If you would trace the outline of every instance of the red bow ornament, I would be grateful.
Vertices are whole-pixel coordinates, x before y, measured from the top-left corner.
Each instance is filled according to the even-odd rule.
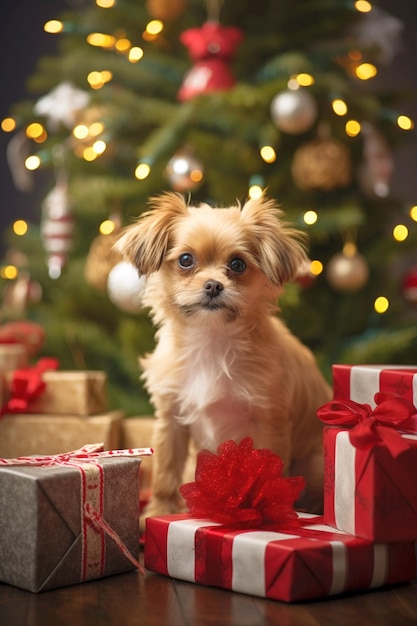
[[[318,409],[317,415],[321,421],[330,426],[336,426],[350,429],[349,436],[352,445],[359,449],[366,449],[371,448],[379,443],[383,443],[394,458],[403,452],[409,449],[409,443],[406,438],[402,437],[401,433],[417,434],[417,414],[411,402],[399,396],[378,392],[375,396],[376,406],[374,410],[369,404],[361,404],[349,399],[335,400],[327,403]]]
[[[179,101],[185,101],[204,93],[231,89],[236,82],[229,65],[236,48],[243,38],[243,33],[238,28],[230,26],[222,26],[216,22],[208,21],[199,28],[191,28],[183,32],[180,37],[181,42],[188,48],[190,57],[194,61],[194,65],[187,73],[177,96]]]

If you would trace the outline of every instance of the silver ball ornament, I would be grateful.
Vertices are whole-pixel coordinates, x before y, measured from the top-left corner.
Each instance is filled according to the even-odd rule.
[[[166,168],[166,175],[173,189],[180,192],[193,190],[201,184],[203,177],[203,167],[201,162],[192,155],[186,152],[177,152],[168,162]]]
[[[307,89],[302,88],[296,89],[288,89],[276,95],[271,102],[270,109],[272,119],[275,125],[281,130],[289,134],[300,134],[305,132],[311,128],[317,119],[318,110],[316,101]]]

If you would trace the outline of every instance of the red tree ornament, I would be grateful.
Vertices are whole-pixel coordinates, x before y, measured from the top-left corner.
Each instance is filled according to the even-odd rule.
[[[186,101],[199,94],[215,91],[227,90],[233,87],[235,83],[235,79],[230,69],[229,64],[239,43],[244,38],[241,30],[235,27],[225,27],[214,21],[208,21],[200,28],[192,28],[185,31],[180,35],[180,41],[188,48],[190,57],[194,61],[194,65],[187,73],[177,96],[179,101]]]
[[[408,304],[415,306],[417,305],[417,266],[412,266],[414,267],[409,268],[403,278],[402,285],[402,292],[404,297]]]

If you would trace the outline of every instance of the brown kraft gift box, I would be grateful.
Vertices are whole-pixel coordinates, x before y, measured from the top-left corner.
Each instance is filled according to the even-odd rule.
[[[69,414],[85,416],[99,413],[107,410],[107,377],[104,371],[71,371],[49,370],[42,373],[42,380],[46,383],[46,387],[40,396],[30,402],[28,408],[24,411],[28,413],[63,414]],[[13,372],[8,372],[8,385],[12,382]]]
[[[76,415],[29,415],[25,414],[7,415],[0,418],[0,457],[6,458],[30,455],[40,455],[59,454],[65,451],[78,449],[87,442],[101,441],[107,450],[120,448],[120,430],[123,412],[118,410],[88,417],[83,417]]]
[[[121,448],[132,448],[153,446],[153,430],[156,418],[151,416],[138,416],[121,419]],[[154,453],[151,457],[143,458],[141,466],[141,489],[145,500],[151,496],[150,491],[152,476],[152,469],[153,459],[159,454],[156,447]],[[189,482],[194,480],[195,473],[196,451],[193,447],[190,447],[190,454],[187,460],[183,476],[183,482]]]
[[[37,592],[73,584],[134,569],[134,565],[107,533],[86,522],[85,511],[91,511],[85,507],[85,498],[92,498],[90,485],[96,481],[100,483],[100,515],[122,541],[133,558],[137,560],[139,551],[139,458],[117,456],[98,460],[100,479],[92,475],[93,482],[87,480],[87,488],[83,487],[85,480],[83,471],[76,467],[66,465],[34,466],[0,466],[0,581],[34,592]],[[83,460],[85,473],[98,471]]]

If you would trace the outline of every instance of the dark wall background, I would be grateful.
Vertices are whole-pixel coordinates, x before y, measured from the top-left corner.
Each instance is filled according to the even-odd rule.
[[[0,120],[9,114],[9,105],[26,97],[25,83],[27,78],[35,68],[37,59],[44,54],[52,54],[56,49],[57,38],[43,32],[43,25],[47,20],[59,15],[62,10],[85,0],[0,0]],[[415,92],[409,101],[404,103],[403,112],[411,116],[417,123],[417,13],[415,0],[379,0],[378,6],[401,19],[404,25],[402,47],[390,67],[383,67],[374,83],[376,87],[387,84],[396,89],[409,89]],[[3,251],[3,231],[18,217],[38,221],[39,217],[39,198],[43,194],[40,185],[36,186],[34,193],[26,194],[18,191],[13,184],[6,158],[6,148],[11,137],[0,130],[0,255]],[[409,135],[409,140],[395,154],[396,168],[392,184],[393,190],[412,203],[417,205],[417,129]],[[39,180],[38,172],[35,179]]]

